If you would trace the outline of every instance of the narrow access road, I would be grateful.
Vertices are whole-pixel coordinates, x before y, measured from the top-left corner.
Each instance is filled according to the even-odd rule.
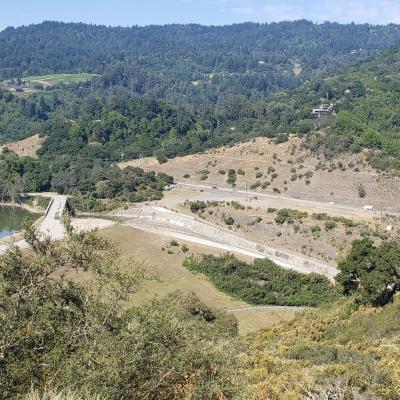
[[[228,313],[235,313],[251,311],[266,310],[275,311],[290,310],[299,311],[299,312],[314,309],[311,307],[307,307],[285,306],[275,306],[262,305],[258,306],[246,306],[231,308],[225,308],[224,310]]]

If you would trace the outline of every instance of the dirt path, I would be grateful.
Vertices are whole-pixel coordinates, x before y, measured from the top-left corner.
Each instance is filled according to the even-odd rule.
[[[287,310],[300,312],[302,311],[309,310],[312,308],[306,307],[282,306],[269,306],[261,305],[259,306],[245,306],[233,308],[228,308],[224,310],[228,313],[236,313],[252,311],[268,310],[271,311],[289,311]]]

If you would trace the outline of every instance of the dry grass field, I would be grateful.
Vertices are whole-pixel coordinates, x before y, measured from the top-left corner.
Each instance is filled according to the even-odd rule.
[[[66,84],[83,82],[91,79],[97,75],[86,73],[80,73],[76,74],[52,74],[41,76],[32,76],[23,78],[23,80],[27,82],[31,85],[38,84],[42,85],[44,87],[53,86],[62,83]]]
[[[399,218],[385,217],[385,213],[400,212],[400,205],[398,198],[400,180],[396,177],[378,173],[368,166],[363,159],[363,155],[347,155],[336,161],[327,161],[312,154],[304,148],[304,140],[292,136],[288,142],[280,144],[266,138],[261,138],[229,147],[212,150],[202,154],[179,157],[160,165],[156,159],[152,157],[120,164],[121,168],[130,165],[168,173],[174,176],[177,181],[195,185],[208,185],[210,189],[180,187],[166,193],[164,197],[158,204],[177,211],[191,214],[189,207],[183,207],[184,200],[218,202],[217,206],[209,206],[201,216],[212,223],[227,227],[223,220],[227,217],[232,217],[235,223],[229,228],[245,237],[298,252],[329,263],[334,263],[347,252],[352,240],[360,238],[362,234],[369,233],[378,240],[386,235],[398,238],[400,223]],[[236,187],[271,195],[267,197],[259,196],[257,200],[238,192],[228,192],[220,190],[210,190],[212,186],[229,187],[227,182],[229,169],[236,169]],[[307,217],[293,223],[280,225],[275,222],[276,212],[267,212],[272,208],[276,209],[287,208],[308,212]],[[324,213],[332,217],[345,217],[357,222],[358,226],[349,228],[342,222],[330,229],[325,228],[326,221],[317,221],[313,214]],[[223,204],[232,200],[244,206],[243,209]],[[375,212],[365,212],[363,209],[364,205],[373,205]],[[365,197],[360,197],[359,190],[361,186],[365,191]],[[267,185],[251,188],[258,181]],[[387,225],[395,227],[390,233],[386,232]],[[384,217],[381,222],[380,210],[382,205]],[[261,222],[253,223],[259,217]]]
[[[4,145],[0,145],[0,152],[3,148],[7,148],[13,151],[20,156],[28,156],[33,158],[37,158],[37,152],[40,148],[42,144],[46,137],[39,137],[39,135],[35,135],[25,139],[17,142],[9,143]]]
[[[187,293],[195,293],[204,303],[213,308],[220,309],[227,309],[247,306],[247,304],[218,291],[204,277],[191,273],[181,264],[187,255],[195,253],[201,253],[222,254],[216,250],[179,241],[179,247],[170,245],[171,239],[132,228],[122,226],[104,230],[101,234],[119,244],[124,259],[131,258],[144,262],[148,270],[158,278],[146,282],[141,290],[133,296],[132,302],[139,303],[154,296],[162,296],[178,290]],[[295,309],[283,308],[278,310],[273,309],[237,311],[233,313],[239,321],[239,330],[242,335],[254,332],[277,322],[293,318],[296,313]],[[182,250],[182,245],[186,245],[189,250],[185,254]]]
[[[174,158],[161,165],[152,157],[141,160],[136,160],[120,164],[121,168],[130,165],[142,167],[148,170],[162,171],[174,176],[176,180],[191,183],[203,183],[209,185],[228,186],[227,177],[229,169],[242,170],[242,174],[237,174],[236,184],[238,188],[249,188],[257,182],[264,184],[265,190],[260,186],[255,190],[265,193],[280,193],[287,197],[329,202],[357,207],[372,205],[377,211],[382,206],[386,212],[400,212],[400,204],[398,197],[400,186],[400,178],[386,174],[379,174],[366,164],[364,155],[344,155],[339,159],[333,161],[325,160],[303,148],[304,140],[292,136],[287,143],[277,144],[272,140],[265,138],[258,138],[251,141],[209,151],[205,153]],[[359,187],[364,188],[366,195],[362,199],[359,195]]]

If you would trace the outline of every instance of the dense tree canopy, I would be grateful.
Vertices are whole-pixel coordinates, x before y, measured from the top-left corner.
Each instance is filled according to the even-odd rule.
[[[0,33],[0,77],[7,78],[62,72],[92,72],[102,74],[96,83],[101,89],[118,88],[125,92],[143,94],[165,99],[181,104],[192,104],[198,107],[217,102],[233,94],[249,97],[258,97],[283,89],[293,88],[315,75],[335,72],[344,66],[372,56],[399,41],[400,33],[397,25],[380,26],[330,23],[316,24],[302,20],[301,21],[264,24],[248,23],[225,26],[176,25],[118,28],[80,24],[50,22],[17,28],[8,28]],[[293,72],[298,65],[297,75]]]
[[[179,25],[121,28],[52,22],[0,31],[0,79],[22,79],[33,74],[88,72],[99,74],[90,81],[35,88],[35,94],[13,93],[0,89],[0,144],[38,134],[46,137],[36,159],[18,156],[5,148],[0,155],[0,200],[18,201],[21,193],[52,190],[73,195],[72,204],[81,211],[102,211],[123,201],[135,202],[159,199],[165,187],[173,182],[173,177],[131,167],[121,170],[117,165],[120,161],[154,155],[163,163],[167,158],[195,152],[257,136],[275,137],[281,143],[292,133],[307,135],[306,146],[330,158],[345,151],[369,150],[369,162],[379,169],[400,168],[400,48],[395,46],[376,58],[380,51],[400,41],[399,25],[378,26],[297,21],[268,24],[241,24],[219,27]],[[19,399],[35,389],[39,397],[50,388],[55,393],[74,388],[77,398],[146,399],[322,398],[343,395],[388,399],[400,399],[398,350],[399,314],[398,300],[372,313],[352,301],[378,307],[390,302],[400,290],[400,243],[392,241],[376,245],[368,239],[355,241],[348,256],[340,262],[337,288],[326,278],[315,274],[306,275],[283,269],[267,259],[246,263],[231,255],[190,257],[184,263],[189,270],[205,274],[218,289],[252,304],[262,304],[319,306],[340,299],[339,287],[351,300],[322,311],[306,313],[297,320],[264,333],[240,356],[235,318],[207,308],[197,298],[177,293],[133,307],[129,295],[136,291],[147,274],[135,263],[122,264],[114,247],[93,232],[76,233],[67,222],[67,238],[61,243],[42,242],[30,226],[24,233],[33,250],[25,253],[13,247],[0,261],[0,399]],[[334,103],[333,113],[314,120],[311,109],[326,101]],[[302,218],[301,213],[283,209],[277,215],[277,224]],[[229,169],[226,181],[234,186],[240,170]],[[190,203],[191,211],[200,212],[206,206],[199,201]],[[250,364],[245,377],[240,368],[247,357]],[[235,221],[229,216],[224,222],[231,226]]]
[[[315,135],[310,142],[313,149],[313,143],[323,147],[325,154],[332,156],[344,151],[358,152],[365,148],[370,150],[369,157],[370,164],[379,169],[400,168],[400,122],[399,118],[400,108],[400,82],[398,73],[400,66],[400,47],[396,46],[380,56],[370,61],[351,68],[339,75],[324,82],[324,88],[330,93],[332,101],[336,103],[337,117],[333,120],[332,127],[326,136]]]
[[[6,400],[19,398],[34,389],[39,391],[71,389],[84,396],[95,395],[105,399],[138,398],[165,399],[179,399],[186,398],[211,399],[220,395],[228,399],[237,391],[233,371],[237,329],[235,319],[206,307],[194,297],[175,294],[134,307],[129,302],[129,295],[136,291],[147,274],[139,265],[132,262],[125,265],[118,258],[118,253],[113,245],[93,232],[76,233],[67,224],[68,236],[62,243],[41,242],[30,227],[24,235],[34,251],[24,254],[16,247],[0,258],[0,398]],[[62,278],[69,271],[74,278]],[[87,279],[78,279],[85,270]]]
[[[338,266],[340,273],[337,277],[337,282],[341,284],[343,288],[344,294],[349,295],[356,294],[361,302],[378,306],[383,305],[393,299],[394,294],[400,290],[400,243],[393,241],[383,242],[380,246],[375,246],[371,240],[367,239],[354,241],[350,253]]]
[[[149,200],[160,200],[165,187],[173,183],[173,177],[162,173],[146,172],[139,168],[128,167],[124,171],[107,162],[84,160],[73,160],[66,158],[61,161],[56,159],[55,154],[52,159],[36,160],[29,157],[19,157],[11,151],[5,151],[0,156],[0,200],[5,201],[11,200],[15,202],[22,200],[21,195],[28,192],[55,191],[61,193],[68,193],[76,195],[73,203],[78,210],[87,211],[103,211],[108,207],[100,201],[103,199],[110,200],[115,199],[118,205],[120,201],[137,202]]]
[[[206,149],[257,136],[276,137],[278,141],[286,140],[289,133],[307,134],[307,147],[313,151],[322,151],[328,158],[344,151],[359,151],[365,148],[370,149],[369,160],[374,167],[383,169],[400,167],[399,110],[400,104],[398,75],[400,47],[394,47],[375,59],[352,67],[332,78],[315,78],[292,90],[264,96],[264,88],[258,95],[253,91],[243,93],[244,86],[227,83],[230,90],[201,100],[202,107],[194,109],[187,106],[193,103],[189,98],[183,101],[185,107],[141,95],[169,98],[161,93],[135,89],[131,77],[138,77],[135,69],[130,70],[128,57],[121,65],[110,64],[104,66],[104,74],[93,81],[59,85],[28,96],[16,96],[5,90],[0,90],[0,142],[23,138],[36,133],[47,137],[39,153],[39,162],[24,159],[16,163],[30,164],[31,175],[23,173],[24,167],[19,167],[24,186],[30,189],[43,190],[54,189],[64,193],[78,190],[84,197],[91,191],[91,198],[84,201],[91,203],[94,197],[107,197],[110,192],[128,195],[126,188],[107,188],[97,183],[117,178],[117,172],[111,172],[116,162],[153,155],[163,162],[169,157],[199,152]],[[138,46],[148,57],[157,56],[160,42],[155,39],[153,29],[169,33],[159,41],[172,40],[172,32],[190,31],[195,35],[223,35],[231,45],[221,52],[221,62],[232,50],[239,51],[226,32],[257,38],[260,32],[292,33],[276,44],[276,51],[299,31],[299,42],[291,50],[309,55],[316,51],[313,47],[306,46],[307,40],[316,41],[315,35],[326,35],[326,30],[337,39],[340,31],[337,24],[314,25],[304,21],[299,22],[267,25],[246,24],[233,27],[207,28],[199,26],[119,29],[50,23],[15,30],[9,29],[0,34],[0,38],[14,44],[21,43],[14,35],[18,32],[23,36],[32,31],[38,36],[48,29],[54,33],[41,41],[46,49],[52,49],[52,38],[68,30],[67,40],[72,40],[80,32],[91,33],[90,40],[97,40],[97,32],[103,32],[105,41],[113,31],[117,38],[122,33],[128,38],[141,32],[145,36],[149,34],[153,41],[131,44],[128,49]],[[374,35],[379,31],[385,37],[395,39],[396,26],[380,27],[349,25],[341,28],[350,35],[341,45],[330,44],[327,48],[343,51],[355,46],[356,40],[349,32],[363,32],[360,38],[377,50],[384,45]],[[335,105],[333,114],[317,119],[311,118],[311,110],[327,96]],[[167,65],[169,71],[175,71],[174,66],[164,60],[150,65],[162,80],[167,76],[163,69]],[[166,54],[190,54],[189,39],[185,39],[186,47],[166,46]],[[1,180],[7,181],[9,194],[21,185],[19,178],[8,179],[6,169]],[[200,42],[191,44],[197,49],[210,50],[214,44]],[[205,86],[209,96],[214,89],[213,83]],[[263,47],[261,35],[254,45]],[[231,66],[232,70],[242,73],[238,66]],[[335,59],[344,53],[330,54]],[[261,77],[263,72],[257,70],[254,75]],[[255,68],[263,68],[264,64],[257,64]],[[217,73],[212,79],[221,80]],[[104,51],[109,47],[106,40]]]
[[[229,254],[221,257],[206,255],[186,259],[184,264],[189,270],[205,274],[218,289],[252,304],[264,304],[302,306],[315,306],[334,301],[338,298],[338,294],[327,278],[321,275],[315,274],[305,275],[292,270],[286,270],[269,260],[255,260],[253,264],[248,264]]]

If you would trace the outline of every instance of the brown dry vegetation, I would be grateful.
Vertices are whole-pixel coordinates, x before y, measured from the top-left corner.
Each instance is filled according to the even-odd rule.
[[[377,242],[384,238],[390,239],[399,238],[400,232],[398,228],[390,232],[386,231],[386,225],[391,224],[396,225],[393,219],[384,219],[382,224],[377,221],[365,222],[346,221],[355,225],[350,227],[336,219],[335,226],[325,227],[328,222],[333,221],[330,216],[326,214],[326,219],[318,219],[318,215],[309,213],[303,218],[295,219],[290,223],[278,224],[275,220],[278,212],[274,209],[268,209],[257,207],[257,202],[252,206],[245,206],[238,202],[208,202],[206,210],[196,216],[210,222],[226,228],[225,218],[233,217],[234,223],[229,229],[240,234],[241,236],[261,241],[267,244],[285,248],[301,253],[313,258],[317,258],[332,264],[339,258],[345,255],[349,249],[352,241],[367,235],[373,238]],[[189,204],[177,207],[179,211],[190,214]]]
[[[0,145],[0,150],[1,152],[5,147],[11,150],[20,156],[28,156],[33,158],[37,158],[37,152],[40,148],[46,137],[41,137],[37,134],[26,139],[17,142],[9,143],[4,145]]]
[[[211,307],[219,309],[226,309],[248,306],[243,301],[237,300],[219,291],[203,277],[192,273],[181,264],[187,255],[200,253],[215,254],[223,254],[220,251],[203,246],[196,245],[179,240],[179,246],[170,246],[171,238],[169,238],[127,227],[120,226],[102,231],[102,235],[118,243],[124,259],[132,257],[139,261],[144,262],[150,273],[154,274],[155,278],[145,284],[141,290],[133,296],[132,301],[139,304],[155,296],[161,297],[167,294],[178,290],[187,293],[195,293],[201,301]],[[294,317],[297,309],[283,308],[278,310],[271,309],[241,311],[233,313],[238,320],[240,334],[244,335],[272,325],[275,323],[288,320]],[[182,252],[183,245],[187,246],[188,252]]]
[[[258,393],[257,399],[285,400],[310,399],[387,399],[394,400],[400,398],[400,368],[399,325],[400,297],[396,297],[394,303],[382,308],[368,308],[360,307],[357,311],[354,303],[350,300],[300,315],[294,320],[261,332],[249,341],[253,351],[247,359],[249,367],[248,380],[250,384],[248,391],[252,393]]]
[[[227,182],[228,169],[243,170],[245,175],[237,175],[237,187],[248,188],[257,181],[261,183],[270,182],[269,186],[265,189],[257,188],[259,192],[272,193],[274,188],[278,189],[282,194],[288,197],[322,201],[358,207],[371,205],[378,210],[382,206],[386,212],[400,212],[400,204],[398,200],[398,191],[400,187],[400,178],[386,174],[376,172],[366,163],[364,154],[354,155],[345,155],[335,160],[327,160],[303,148],[304,140],[296,137],[290,137],[289,141],[277,145],[273,140],[265,138],[258,138],[251,141],[209,151],[205,153],[174,158],[165,163],[160,165],[155,158],[149,158],[122,163],[121,168],[130,165],[142,167],[147,170],[162,171],[174,176],[176,180],[211,185],[229,186]],[[363,199],[359,197],[358,187],[365,187],[366,195]],[[207,180],[201,180],[201,173],[201,171],[208,170],[209,172]],[[309,179],[304,175],[308,172],[313,174]],[[274,168],[273,172],[268,173],[268,167]],[[258,172],[263,175],[259,178],[255,178]],[[272,174],[278,175],[272,180]],[[226,171],[221,175],[220,170]],[[184,178],[187,173],[190,177]]]

